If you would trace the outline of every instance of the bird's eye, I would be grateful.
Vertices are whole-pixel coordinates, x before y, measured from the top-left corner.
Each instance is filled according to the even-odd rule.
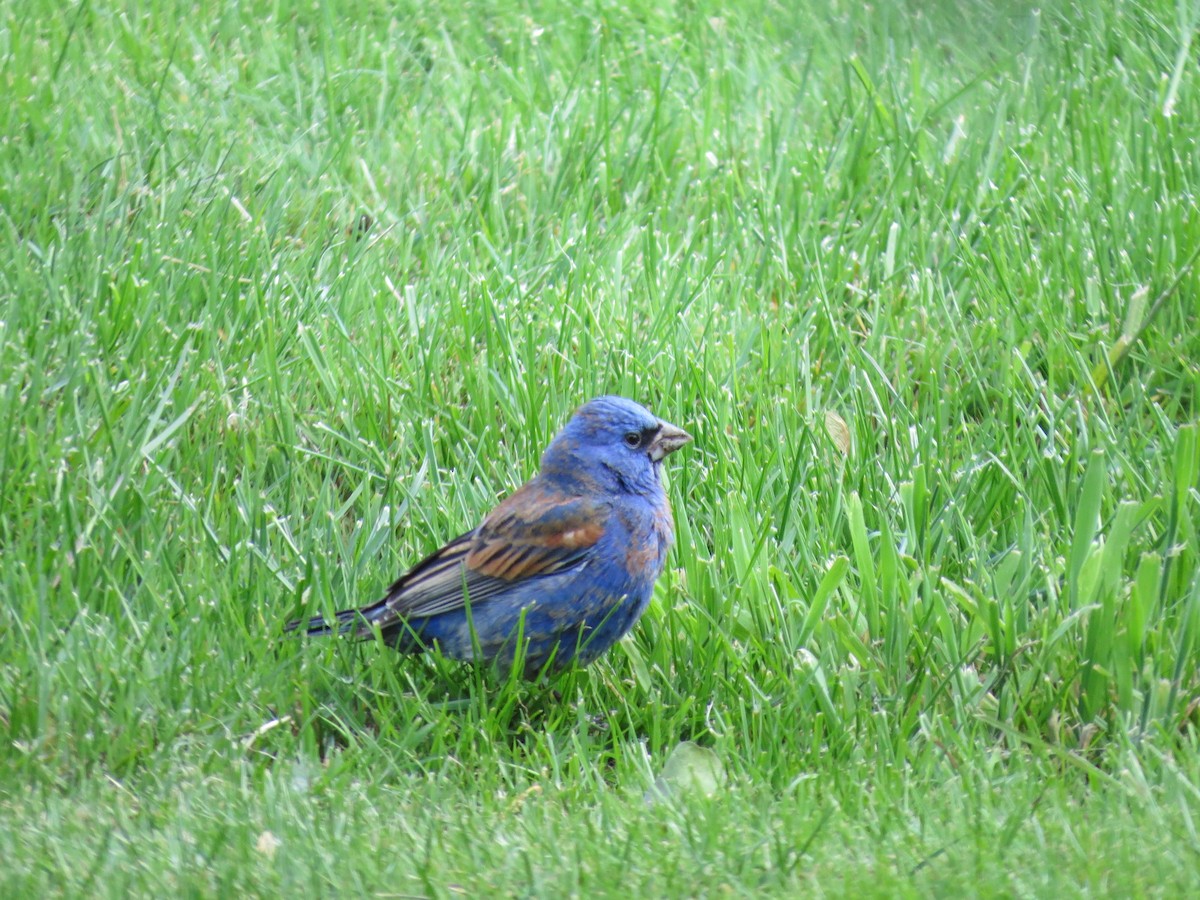
[[[639,432],[631,431],[624,435],[624,441],[630,448],[635,449],[639,447],[641,442],[642,437]]]

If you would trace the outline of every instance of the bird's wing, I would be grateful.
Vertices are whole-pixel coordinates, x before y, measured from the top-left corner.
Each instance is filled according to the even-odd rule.
[[[518,581],[556,573],[579,564],[604,532],[605,510],[602,503],[579,496],[564,496],[542,486],[535,479],[506,499],[473,531],[450,542],[397,580],[367,618],[382,628],[400,619],[425,617],[463,608],[467,598],[474,605],[505,591]]]

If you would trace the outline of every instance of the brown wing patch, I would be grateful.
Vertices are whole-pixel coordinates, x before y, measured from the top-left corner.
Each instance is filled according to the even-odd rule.
[[[505,500],[482,524],[475,534],[465,562],[469,570],[484,575],[509,581],[557,572],[578,562],[583,551],[597,543],[604,533],[604,512],[595,501],[579,497],[564,497],[548,490],[535,480]]]
[[[564,532],[558,538],[558,546],[571,549],[589,547],[596,543],[603,534],[603,526],[597,523],[593,523]]]

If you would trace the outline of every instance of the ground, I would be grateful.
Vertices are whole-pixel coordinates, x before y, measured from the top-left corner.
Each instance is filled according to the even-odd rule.
[[[1200,330],[1197,326],[1200,162],[1194,3],[1138,3],[511,3],[47,4],[0,4],[0,776],[0,895],[1156,896],[1188,894],[1200,879],[1200,555]],[[372,642],[306,641],[282,633],[289,618],[372,601],[398,573],[477,520],[534,471],[542,448],[580,402],[610,391],[635,398],[696,437],[665,466],[678,535],[650,610],[627,639],[587,671],[528,685],[437,658],[403,658]]]

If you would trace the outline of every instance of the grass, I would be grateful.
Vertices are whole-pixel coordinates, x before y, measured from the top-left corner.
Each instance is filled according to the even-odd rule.
[[[1190,0],[1060,4],[525,3],[75,4],[66,9],[39,1],[0,8],[0,428],[0,893],[7,895],[960,895],[1183,895],[1200,881],[1200,415],[1197,22]],[[439,659],[405,659],[371,643],[286,640],[286,619],[370,600],[403,568],[469,526],[533,471],[541,449],[578,403],[603,391],[635,397],[697,437],[668,467],[679,539],[650,610],[632,635],[592,668],[545,685],[510,684]],[[708,749],[722,772],[717,789],[646,794],[682,741]]]

